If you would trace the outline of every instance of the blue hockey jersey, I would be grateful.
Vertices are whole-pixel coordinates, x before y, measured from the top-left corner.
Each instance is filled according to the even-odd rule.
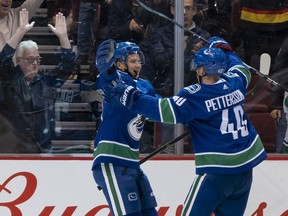
[[[92,170],[95,165],[101,163],[111,163],[122,166],[137,168],[139,168],[139,143],[143,130],[145,120],[141,115],[135,114],[135,112],[129,110],[125,107],[113,105],[103,100],[102,106],[103,106],[101,119],[102,121],[94,141],[94,160]],[[98,75],[96,83],[100,89],[102,89],[113,80],[117,79],[122,80],[129,85],[139,88],[143,92],[155,95],[155,91],[150,83],[144,80],[134,80],[127,74],[119,70],[111,75],[103,74]]]
[[[242,108],[246,93],[246,89],[251,79],[251,75],[249,71],[233,52],[226,53],[228,61],[228,71],[222,75],[221,79],[217,83],[208,85],[204,84],[195,84],[184,88],[175,96],[168,98],[164,98],[160,99],[139,93],[135,99],[136,101],[130,109],[137,113],[141,113],[146,117],[162,122],[171,124],[184,123],[188,126],[191,134],[191,138],[195,153],[195,165],[197,174],[211,173],[216,174],[234,174],[243,172],[251,169],[266,158],[266,154],[260,138],[256,130]]]

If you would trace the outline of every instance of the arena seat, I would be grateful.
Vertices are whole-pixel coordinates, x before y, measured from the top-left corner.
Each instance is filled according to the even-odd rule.
[[[255,74],[256,75],[252,75],[251,81],[247,90],[247,94],[244,105],[244,108],[247,113],[250,112],[269,112],[269,107],[270,101],[272,96],[269,90],[269,87],[265,79],[260,77],[259,75]]]
[[[271,114],[267,112],[261,113],[248,113],[247,115],[254,125],[259,135],[262,140],[263,144],[265,148],[268,153],[275,153],[276,147],[275,141],[277,125],[276,121],[269,115]]]

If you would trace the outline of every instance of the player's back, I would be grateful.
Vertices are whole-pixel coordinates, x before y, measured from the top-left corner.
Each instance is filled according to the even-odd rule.
[[[224,77],[214,84],[198,84],[187,87],[177,95],[187,99],[187,102],[182,105],[187,111],[187,123],[191,132],[191,137],[195,152],[196,159],[196,167],[197,173],[237,173],[245,171],[256,165],[263,160],[266,156],[262,143],[254,127],[242,108],[245,99],[246,89],[239,76],[229,76]]]

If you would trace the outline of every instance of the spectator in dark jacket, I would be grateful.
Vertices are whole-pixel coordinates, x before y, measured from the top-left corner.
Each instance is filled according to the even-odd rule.
[[[116,41],[129,41],[133,42],[138,43],[143,39],[144,26],[141,22],[141,20],[136,20],[134,16],[133,18],[133,13],[135,9],[139,5],[133,4],[133,0],[117,0],[113,1],[113,0],[112,1],[109,13],[108,20],[109,34],[108,32],[109,37],[114,39]]]
[[[284,139],[286,131],[287,125],[286,113],[284,112],[283,107],[284,94],[284,90],[278,87],[273,86],[271,89],[273,96],[273,100],[270,101],[271,111],[270,113],[272,118],[277,120],[278,123],[277,128],[276,141],[275,139],[276,147],[276,153],[284,152],[284,146],[287,145],[287,138],[284,145]],[[275,59],[275,61],[271,68],[269,75],[275,81],[283,86],[288,90],[288,38],[286,38],[281,45],[280,49]]]
[[[167,25],[161,27],[151,34],[150,38],[149,53],[148,59],[152,61],[146,61],[142,71],[142,77],[151,81],[156,93],[162,96],[170,96],[174,95],[174,77],[175,79],[174,70],[174,48],[175,50],[174,42],[175,38],[174,31],[175,26],[172,22]],[[190,70],[191,61],[195,52],[203,46],[203,42],[196,36],[188,32],[183,35],[184,41],[184,57],[183,61],[184,67],[184,84],[185,86],[193,84],[197,81],[196,73],[192,73]],[[203,30],[193,21],[193,17],[196,13],[196,9],[194,0],[184,0],[184,26],[185,30],[191,30],[204,38],[208,39],[210,35],[207,31]],[[155,137],[159,138],[161,143],[165,143],[173,138],[174,127],[170,125],[161,125],[160,127],[161,135],[154,134]],[[170,2],[170,10],[173,17],[175,13],[175,5],[176,1],[172,0]]]
[[[2,138],[6,136],[0,133],[0,142],[1,146],[0,151],[8,153],[33,153],[50,152],[52,147],[51,138],[53,118],[49,115],[51,111],[51,104],[48,104],[48,100],[45,100],[48,93],[46,86],[52,83],[57,76],[66,76],[73,71],[75,64],[75,57],[72,52],[67,33],[66,20],[62,13],[57,13],[56,18],[55,27],[49,25],[50,29],[56,34],[60,41],[62,53],[62,62],[54,68],[44,73],[40,72],[39,68],[41,60],[37,44],[33,41],[29,40],[20,42],[27,31],[33,27],[34,23],[28,24],[28,12],[25,8],[20,13],[20,25],[13,37],[9,40],[0,53],[0,63],[1,71],[0,75],[3,81],[5,98],[0,106],[2,112],[11,122],[17,132],[15,135],[18,139],[9,139],[3,142]],[[15,53],[17,66],[14,66],[13,59]],[[18,143],[12,143],[13,141]]]
[[[169,25],[159,28],[151,37],[150,50],[150,54],[149,58],[153,61],[153,65],[154,71],[143,71],[143,76],[151,81],[157,93],[163,96],[169,96],[173,95],[174,83],[174,37],[174,24],[170,23]],[[190,74],[190,64],[195,52],[203,46],[203,42],[196,36],[190,33],[185,33],[184,38],[184,71],[185,81],[184,85],[191,84],[196,82],[196,73],[194,77]],[[207,31],[203,30],[193,21],[193,17],[196,13],[196,8],[193,0],[184,0],[184,27],[186,30],[190,30],[207,39],[210,35]],[[171,1],[171,12],[173,16],[175,12],[174,1]]]
[[[230,43],[232,42],[232,13],[232,1],[230,0],[198,0],[196,4],[196,6],[198,10],[197,14],[194,16],[194,21],[203,29],[207,31],[212,35],[210,36],[218,36],[225,39],[226,40]]]

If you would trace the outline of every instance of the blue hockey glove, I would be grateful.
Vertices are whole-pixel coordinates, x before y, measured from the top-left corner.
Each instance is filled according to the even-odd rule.
[[[138,94],[139,90],[138,90],[132,86],[129,86],[122,81],[117,80],[119,81],[113,81],[113,86],[108,84],[104,90],[104,96],[105,100],[111,104],[116,105],[122,105],[128,107],[126,108],[130,108],[133,104],[135,96]]]
[[[114,51],[115,51],[116,43],[114,40],[110,39],[108,39],[100,44],[96,54],[96,66],[100,73],[107,73],[113,66],[115,62]]]
[[[224,51],[233,51],[231,46],[230,46],[228,42],[221,38],[216,36],[212,36],[214,37],[210,37],[208,41],[208,47],[211,48],[219,48],[223,50]]]

